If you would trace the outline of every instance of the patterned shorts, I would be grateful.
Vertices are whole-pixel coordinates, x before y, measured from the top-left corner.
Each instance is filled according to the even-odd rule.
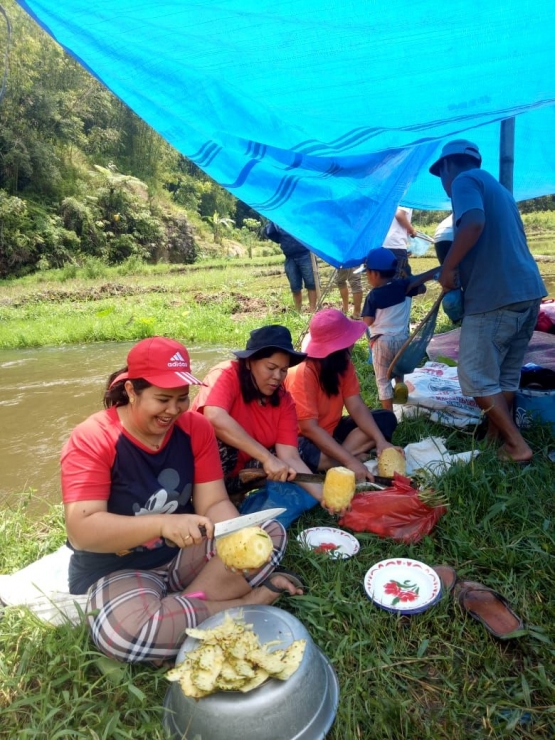
[[[142,662],[157,663],[175,659],[186,636],[185,630],[195,626],[211,615],[204,601],[187,596],[187,589],[215,554],[214,540],[205,540],[198,545],[180,549],[175,558],[162,567],[149,571],[122,570],[99,579],[90,589],[86,612],[92,639],[96,647],[111,658],[131,663]],[[278,521],[270,521],[261,525],[271,536],[274,547],[270,562],[253,575],[245,577],[251,587],[259,586],[273,571],[283,558],[287,540],[285,529]]]
[[[408,337],[405,335],[396,336],[392,335],[382,335],[371,341],[371,348],[377,388],[380,401],[393,398],[393,389],[391,381],[387,376],[388,370],[396,354],[401,348]]]

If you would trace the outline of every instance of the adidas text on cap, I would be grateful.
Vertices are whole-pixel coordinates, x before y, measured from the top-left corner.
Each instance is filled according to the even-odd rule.
[[[127,358],[127,373],[118,376],[114,382],[124,379],[143,379],[155,386],[162,388],[174,388],[187,385],[204,385],[201,381],[191,374],[189,353],[182,344],[174,340],[162,337],[152,337],[138,342],[130,351]]]

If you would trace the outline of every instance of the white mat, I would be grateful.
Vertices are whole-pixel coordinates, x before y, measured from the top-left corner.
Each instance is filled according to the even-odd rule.
[[[42,620],[55,625],[70,622],[77,625],[81,620],[81,613],[85,610],[87,595],[73,595],[69,593],[68,580],[68,568],[71,551],[65,544],[52,554],[47,555],[24,568],[10,575],[0,575],[0,601],[7,606],[24,606],[28,608]]]

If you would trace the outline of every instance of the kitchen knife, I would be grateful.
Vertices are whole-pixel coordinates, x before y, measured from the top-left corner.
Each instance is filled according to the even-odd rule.
[[[241,516],[214,524],[214,539],[228,535],[247,527],[258,525],[275,518],[286,511],[286,508],[273,508]],[[178,547],[172,540],[165,538],[165,543],[170,547]],[[199,529],[202,535],[206,537],[206,528],[200,524]]]
[[[232,519],[214,524],[214,539],[231,534],[244,528],[258,525],[275,518],[286,511],[286,508],[273,508],[237,517]]]
[[[251,483],[258,480],[262,481],[267,477],[263,470],[254,468],[252,469],[244,469],[238,472],[238,477],[242,483]],[[290,482],[297,483],[323,483],[325,479],[325,474],[315,473],[317,474],[297,473],[295,479]],[[394,478],[374,475],[374,479],[375,483],[387,486],[392,486],[394,482]]]

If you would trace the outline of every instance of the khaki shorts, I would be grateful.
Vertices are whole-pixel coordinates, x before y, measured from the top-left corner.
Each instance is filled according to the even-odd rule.
[[[348,282],[350,286],[352,293],[357,293],[362,292],[362,273],[354,274],[355,268],[341,268],[343,269],[338,269],[336,279],[336,285],[340,288],[345,286]]]

